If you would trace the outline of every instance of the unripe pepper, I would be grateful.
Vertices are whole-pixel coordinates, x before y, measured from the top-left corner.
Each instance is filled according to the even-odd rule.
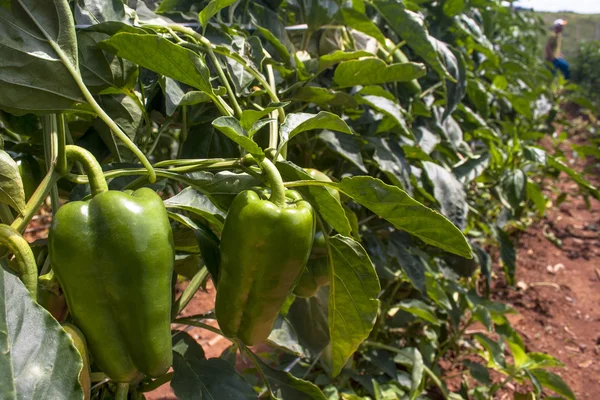
[[[298,192],[284,189],[282,180],[275,166],[265,158],[260,164],[267,176],[271,185],[271,196],[267,199],[264,191],[245,190],[236,196],[227,214],[221,238],[220,249],[221,257],[215,311],[220,328],[227,337],[240,339],[245,345],[254,345],[267,339],[282,305],[293,289],[309,257],[315,232],[315,215],[312,206],[302,198]]]
[[[174,244],[166,210],[160,197],[151,189],[143,188],[131,193],[108,191],[101,169],[91,154],[83,149],[67,146],[67,159],[78,159],[86,168],[92,189],[92,200],[66,203],[55,215],[49,234],[49,249],[52,267],[63,289],[71,315],[75,324],[84,334],[95,362],[106,375],[115,381],[123,383],[131,382],[143,374],[154,378],[164,374],[172,364],[170,323],[171,305],[171,284],[174,260]]]

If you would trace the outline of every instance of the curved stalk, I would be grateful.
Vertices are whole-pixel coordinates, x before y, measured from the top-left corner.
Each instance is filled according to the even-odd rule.
[[[35,214],[50,192],[55,183],[60,179],[62,175],[55,171],[54,165],[51,165],[45,177],[29,200],[23,213],[23,215],[15,219],[11,225],[14,228],[19,232],[23,231],[31,219]]]
[[[28,242],[21,236],[19,232],[12,227],[7,225],[0,224],[0,245],[1,245],[9,249],[14,255],[17,262],[19,277],[33,299],[37,302],[37,291],[38,287],[37,274],[37,264]]]
[[[258,163],[266,176],[271,188],[271,195],[269,200],[277,206],[282,208],[285,204],[285,189],[283,181],[281,176],[279,172],[273,163],[269,159],[265,158]]]
[[[117,388],[115,398],[115,400],[127,400],[129,389],[129,383],[117,383]]]
[[[101,168],[100,165],[92,154],[88,151],[80,147],[72,145],[68,145],[65,149],[66,156],[68,160],[81,162],[87,174],[93,197],[108,190],[108,186]]]

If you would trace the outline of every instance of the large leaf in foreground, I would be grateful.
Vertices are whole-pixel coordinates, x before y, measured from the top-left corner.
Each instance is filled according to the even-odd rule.
[[[393,224],[397,228],[405,231],[419,238],[429,244],[458,255],[468,258],[472,257],[471,249],[466,239],[458,228],[442,215],[416,201],[400,188],[388,185],[377,179],[366,176],[344,178],[339,184],[340,190],[362,205]]]
[[[0,372],[0,398],[4,400],[21,399],[83,399],[84,393],[78,381],[78,377],[83,365],[81,357],[69,336],[49,313],[32,300],[20,280],[0,267]]]
[[[0,46],[2,55],[0,59],[0,94],[0,108],[16,114],[24,114],[28,112],[40,113],[81,109],[84,101],[80,90],[73,78],[72,72],[78,74],[78,65],[77,46],[74,25],[68,2],[64,0],[49,0],[45,1],[12,1],[11,10],[0,6]]]
[[[376,320],[379,303],[377,299],[380,289],[378,276],[372,263],[363,247],[356,241],[348,237],[337,235],[330,239],[331,250],[332,274],[330,281],[329,306],[329,325],[332,349],[333,377],[339,373],[351,355],[357,350],[359,345],[367,338]]]

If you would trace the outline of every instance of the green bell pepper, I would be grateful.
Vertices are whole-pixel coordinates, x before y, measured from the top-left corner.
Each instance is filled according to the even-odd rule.
[[[220,249],[221,258],[216,300],[215,311],[220,328],[227,337],[237,338],[247,345],[253,345],[266,340],[282,305],[298,280],[309,257],[315,232],[315,213],[310,203],[304,201],[298,192],[284,189],[279,173],[273,164],[265,158],[260,164],[271,183],[271,196],[267,199],[264,191],[245,190],[236,196],[227,214],[221,238]]]
[[[171,292],[174,258],[173,238],[166,210],[160,197],[151,189],[143,188],[131,193],[108,191],[101,169],[91,154],[83,149],[76,150],[67,145],[67,158],[80,160],[88,173],[93,196],[91,200],[71,202],[60,208],[54,217],[49,234],[49,250],[52,268],[63,289],[73,321],[86,337],[90,351],[96,363],[105,374],[116,382],[126,383],[135,380],[142,374],[157,377],[165,373],[172,364],[170,321],[172,297]]]

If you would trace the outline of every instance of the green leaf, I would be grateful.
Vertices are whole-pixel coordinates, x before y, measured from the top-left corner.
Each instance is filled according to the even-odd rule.
[[[372,57],[359,60],[344,61],[337,66],[334,75],[334,82],[339,87],[348,87],[360,85],[364,86],[369,85],[381,84],[391,82],[408,82],[423,76],[426,74],[426,69],[423,64],[408,62],[410,63],[394,64],[388,65],[381,59]]]
[[[291,113],[287,115],[285,120],[280,129],[280,148],[295,136],[300,133],[312,130],[323,130],[327,129],[345,133],[352,134],[352,132],[346,123],[338,116],[329,112],[322,111],[317,114],[303,113]]]
[[[460,13],[463,9],[465,5],[463,0],[448,0],[444,3],[443,7],[443,11],[448,17],[452,17]]]
[[[366,51],[362,50],[350,52],[346,52],[341,50],[337,50],[333,52],[319,57],[319,70],[323,70],[328,68],[343,61],[354,60],[365,57],[372,57],[372,54]]]
[[[405,241],[403,235],[407,235],[405,233],[395,232],[391,234],[391,239],[388,244],[387,254],[396,260],[404,273],[414,287],[422,293],[425,293],[425,272],[427,268],[426,263],[419,255],[412,254],[409,248],[405,245]]]
[[[215,226],[219,232],[222,230],[225,217],[225,213],[220,210],[204,195],[197,192],[193,187],[187,187],[176,195],[164,201],[164,204],[167,209],[177,209],[189,212],[207,220],[211,224]]]
[[[278,103],[272,103],[263,109],[258,111],[249,109],[243,111],[240,119],[240,123],[243,129],[247,131],[261,118],[266,115],[280,108],[282,108],[291,103],[288,102],[282,102]]]
[[[318,357],[322,351],[326,348],[330,341],[328,319],[328,290],[321,289],[316,295],[310,298],[303,298],[297,297],[289,309],[285,317],[280,316],[276,322],[274,328],[269,337],[268,341],[280,347],[290,348],[308,357]]]
[[[436,46],[438,42],[433,38],[429,34],[422,18],[418,14],[406,9],[404,3],[393,0],[375,0],[373,3],[375,7],[381,14],[390,26],[408,45],[415,53],[425,60],[440,76],[452,78],[439,58]]]
[[[324,187],[314,186],[309,186],[305,187],[298,187],[297,189],[313,206],[319,214],[329,225],[338,232],[346,236],[350,236],[351,228],[343,208],[338,200],[331,194],[329,190]],[[314,180],[306,171],[292,163],[287,161],[279,161],[276,164],[285,181],[302,180]]]
[[[519,169],[515,169],[506,173],[501,182],[502,190],[502,194],[506,199],[511,207],[515,210],[519,208],[522,202],[526,200],[527,192],[527,183],[528,181],[527,176],[523,170]]]
[[[292,99],[310,103],[314,103],[324,108],[339,106],[347,108],[358,108],[358,103],[354,97],[346,92],[333,90],[325,88],[312,86],[305,86],[298,89],[293,95]]]
[[[404,156],[404,152],[396,140],[379,137],[370,137],[369,142],[374,148],[373,159],[377,164],[380,170],[385,173],[389,180],[396,186],[404,188],[407,192],[412,193],[413,187],[412,188],[410,166]]]
[[[473,336],[485,349],[489,355],[488,359],[490,362],[503,369],[506,367],[503,346],[489,338],[479,333],[475,333]]]
[[[196,159],[221,158],[221,157],[232,158],[236,158],[240,156],[240,150],[238,145],[226,136],[213,127],[211,121],[192,126],[188,131],[188,135],[183,145],[181,154],[181,158]]]
[[[500,246],[500,254],[503,264],[503,266],[509,285],[514,285],[515,274],[516,270],[516,250],[507,232],[501,229],[497,229],[497,233]]]
[[[365,103],[376,110],[381,112],[391,117],[396,122],[399,127],[403,136],[411,137],[412,135],[406,123],[404,115],[406,112],[398,103],[394,101],[381,96],[371,95],[364,95],[359,98]]]
[[[266,364],[250,351],[246,352],[252,359],[256,366],[261,370],[262,374],[267,381],[269,390],[272,398],[284,400],[291,399],[303,399],[326,400],[326,398],[318,387],[312,383],[295,377],[287,372],[275,369]]]
[[[361,141],[360,137],[345,134],[328,130],[325,130],[318,135],[319,139],[325,142],[332,150],[346,159],[358,168],[362,172],[366,174],[368,172],[365,166],[361,153]]]
[[[463,361],[463,364],[468,367],[470,372],[471,376],[481,383],[485,385],[491,385],[491,381],[488,369],[484,366],[478,363],[466,360],[468,361]]]
[[[162,37],[155,34],[138,34],[121,32],[99,43],[100,47],[121,57],[131,61],[145,68],[171,78],[200,90],[213,97],[213,91],[210,81],[210,75],[209,70],[204,61],[197,53],[177,45]]]
[[[488,152],[484,154],[476,156],[474,156],[471,158],[467,158],[462,162],[454,166],[452,172],[461,183],[465,184],[469,183],[477,178],[483,174],[489,165],[490,156]]]
[[[458,228],[442,215],[416,201],[400,188],[388,185],[377,179],[365,176],[359,177],[346,177],[338,184],[341,190],[356,201],[391,223],[397,228],[416,236],[425,242],[454,254],[467,258],[472,258],[471,248]]]
[[[138,71],[138,67],[129,61],[119,58],[114,55],[103,51],[97,47],[98,43],[108,38],[110,35],[100,32],[82,31],[78,31],[77,36],[79,66],[82,78],[87,87],[96,95],[107,88],[132,89],[137,81]]]
[[[126,19],[125,8],[123,3],[119,1],[104,1],[100,2],[97,0],[78,0],[75,4],[75,19],[77,24],[93,25],[107,21],[120,21],[125,22]]]
[[[177,81],[169,77],[165,77],[164,80],[159,81],[165,95],[166,114],[171,117],[179,106],[190,105],[194,105],[212,101],[211,97],[205,93],[200,91],[194,91],[184,92]]]
[[[205,32],[208,25],[208,21],[214,16],[222,9],[227,7],[236,2],[238,0],[211,0],[202,10],[199,14],[199,20],[201,25],[203,29],[203,33]]]
[[[0,267],[0,372],[0,398],[8,400],[19,399],[83,399],[84,393],[78,381],[78,377],[83,365],[81,357],[69,336],[49,313],[34,301],[18,278]],[[5,261],[1,261],[2,267],[6,266]]]
[[[395,355],[394,362],[405,366],[411,368],[411,399],[416,399],[420,393],[421,382],[423,378],[424,367],[422,355],[417,348],[408,347],[399,350],[401,351]]]
[[[576,182],[579,186],[584,188],[588,190],[589,192],[595,199],[600,200],[600,192],[597,188],[575,171],[567,166],[561,161],[554,157],[548,156],[547,160],[548,166],[556,169],[563,172]]]
[[[542,353],[532,352],[527,354],[527,359],[528,369],[533,370],[533,369],[555,367],[564,367],[564,364],[562,362],[548,354]]]
[[[0,203],[6,204],[16,210],[19,214],[23,214],[26,206],[24,188],[17,163],[11,158],[9,154],[2,150],[0,150]]]
[[[215,206],[224,211],[228,210],[235,197],[242,191],[261,184],[261,180],[245,173],[236,174],[228,171],[224,171],[213,175],[213,174],[200,173],[198,172],[187,174],[191,180],[190,185],[209,197]]]
[[[243,399],[257,399],[258,397],[252,385],[242,376],[238,373],[233,365],[223,359],[217,358],[206,359],[199,345],[187,333],[179,332],[174,336],[174,342],[173,363],[174,376],[170,384],[179,400],[203,398],[212,399],[222,398]],[[184,336],[189,337],[187,341],[177,340]]]
[[[0,46],[2,50],[3,70],[0,76],[0,108],[15,114],[21,115],[31,112],[43,114],[59,111],[67,111],[90,110],[84,101],[83,96],[69,69],[75,74],[79,74],[76,37],[72,14],[67,0],[56,0],[52,1],[12,1],[12,11],[4,7],[0,7]]]
[[[570,388],[563,380],[561,377],[551,372],[544,369],[535,369],[529,371],[538,381],[542,386],[551,390],[558,394],[563,396],[570,400],[575,400],[576,397]]]
[[[379,281],[375,269],[364,248],[356,241],[348,237],[337,235],[330,239],[331,272],[329,302],[329,324],[332,349],[333,368],[332,375],[337,376],[351,355],[357,350],[359,346],[368,336],[376,320],[379,303],[377,299],[380,289]]]
[[[385,43],[385,37],[377,26],[365,13],[355,9],[343,6],[341,9],[341,15],[345,25],[372,37],[380,43]]]
[[[188,217],[184,215],[171,212],[168,212],[169,217],[192,230],[206,266],[212,277],[215,284],[218,280],[219,274],[220,257],[219,246],[220,242],[216,235],[207,227],[194,221]]]
[[[460,229],[465,229],[467,224],[467,219],[468,207],[466,198],[466,194],[461,183],[456,179],[454,175],[439,165],[428,161],[423,161],[422,165],[429,179],[433,183],[434,191],[434,196],[441,205],[441,212]]]
[[[233,117],[222,116],[216,119],[212,122],[213,126],[224,134],[229,138],[238,144],[252,155],[260,157],[264,156],[263,150],[250,138],[246,134],[239,121]]]
[[[465,96],[467,83],[466,78],[466,63],[464,57],[460,51],[450,47],[441,41],[437,41],[437,47],[440,58],[444,63],[448,72],[455,79],[450,79],[446,80],[446,104],[444,114],[442,118],[444,120],[454,112]]]
[[[415,299],[410,300],[404,300],[395,306],[393,306],[403,310],[436,326],[440,326],[441,322],[435,314],[435,308],[419,300]]]

